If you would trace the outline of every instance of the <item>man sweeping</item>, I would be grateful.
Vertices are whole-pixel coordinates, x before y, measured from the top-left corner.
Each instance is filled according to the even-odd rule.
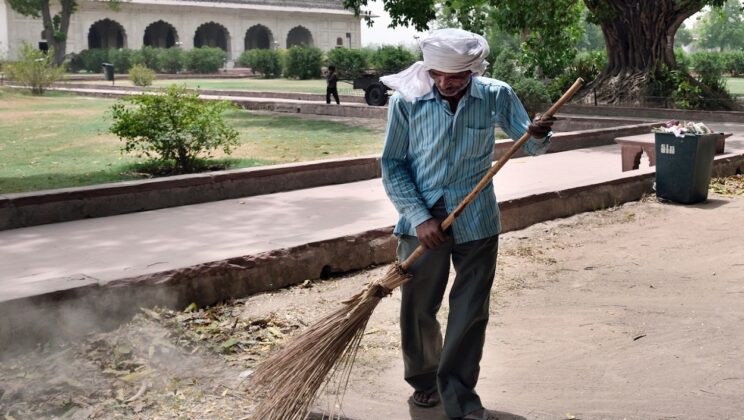
[[[487,66],[488,44],[482,36],[459,29],[443,29],[434,32],[421,43],[423,59],[402,72],[380,79],[396,92],[390,99],[387,131],[382,158],[382,174],[385,191],[401,216],[394,230],[399,239],[397,252],[399,261],[404,261],[421,243],[428,251],[407,270],[414,277],[402,286],[401,329],[405,379],[414,389],[410,402],[423,407],[432,407],[442,402],[449,418],[488,419],[489,415],[475,391],[489,313],[490,290],[494,279],[500,224],[499,211],[492,183],[488,185],[445,232],[440,229],[441,222],[474,187],[491,166],[494,141],[494,125],[498,126],[515,141],[528,131],[532,137],[522,147],[528,154],[535,155],[546,151],[550,142],[552,119],[531,122],[523,106],[511,88],[504,82],[479,76]],[[440,307],[449,277],[450,261],[454,265],[456,276],[449,295],[450,308],[444,340],[436,316]]]

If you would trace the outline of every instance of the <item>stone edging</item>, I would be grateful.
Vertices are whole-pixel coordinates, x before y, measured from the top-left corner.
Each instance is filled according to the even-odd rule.
[[[59,189],[25,193],[8,194],[0,196],[0,230],[9,229],[88,218],[106,216],[250,196],[372,179],[380,176],[379,157],[374,156],[352,159],[341,159],[202,173],[139,181],[120,182],[84,187]]]
[[[342,159],[281,165],[168,177],[139,181],[118,182],[94,186],[0,195],[0,230],[24,227],[96,217],[100,217],[242,197],[371,179],[380,176],[380,164],[378,155],[360,158]],[[626,126],[561,133],[555,133],[549,153],[610,144],[617,137],[650,132],[650,127],[659,123],[646,123]],[[513,144],[513,140],[498,140],[494,147],[494,161],[498,158]],[[523,156],[520,150],[515,156]]]
[[[647,123],[577,131],[555,133],[552,138],[550,147],[548,153],[554,153],[613,144],[615,138],[625,136],[649,133],[653,127],[663,124],[659,122]],[[514,143],[512,139],[505,139],[503,140],[497,140],[494,147],[494,152],[493,159],[496,160],[503,156]],[[521,157],[526,155],[521,149],[514,154],[514,157]]]
[[[672,119],[694,121],[744,123],[744,112],[736,111],[702,111],[660,108],[636,107],[622,107],[601,105],[596,106],[573,104],[567,104],[562,107],[561,111],[565,113],[619,117],[650,118],[667,120]]]
[[[317,93],[289,92],[252,91],[244,90],[209,89],[187,89],[191,91],[206,95],[214,95],[240,97],[267,98],[273,98],[297,100],[308,101],[325,101],[325,94]],[[77,82],[69,83],[61,82],[63,83],[54,83],[54,87],[73,89],[88,89],[111,90],[126,92],[158,91],[158,88],[146,88],[135,86],[116,86],[88,83],[81,83]],[[341,103],[359,103],[366,104],[363,96],[345,95],[340,95]]]

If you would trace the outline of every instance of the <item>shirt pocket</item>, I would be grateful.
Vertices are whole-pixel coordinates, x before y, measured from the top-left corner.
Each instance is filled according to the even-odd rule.
[[[493,153],[494,141],[494,127],[489,126],[484,128],[479,128],[465,127],[463,132],[462,141],[462,155],[469,158],[482,158],[489,155],[488,161],[490,162]]]

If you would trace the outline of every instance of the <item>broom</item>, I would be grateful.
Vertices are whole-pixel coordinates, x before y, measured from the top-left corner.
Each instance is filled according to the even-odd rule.
[[[258,365],[250,380],[251,389],[262,399],[251,417],[256,419],[301,420],[306,417],[310,406],[323,388],[335,380],[337,389],[333,390],[341,401],[346,388],[353,363],[368,321],[380,300],[411,278],[405,273],[415,260],[425,252],[425,248],[421,245],[404,261],[393,265],[381,279],[370,282],[362,291],[342,303],[340,308],[324,317],[287,343],[284,347]],[[497,162],[457,207],[441,224],[442,230],[446,230],[511,157],[531,136],[526,132]],[[580,77],[571,87],[541,118],[549,118],[581,88],[583,81]]]

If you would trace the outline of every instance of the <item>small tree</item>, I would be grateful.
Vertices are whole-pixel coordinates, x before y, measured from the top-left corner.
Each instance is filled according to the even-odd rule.
[[[377,69],[384,73],[396,73],[408,67],[416,61],[416,58],[412,52],[401,46],[382,46],[372,55],[371,62]]]
[[[285,77],[296,78],[303,80],[320,77],[323,55],[321,50],[315,47],[299,46],[293,46],[288,50],[286,58]]]
[[[113,64],[115,71],[121,73],[127,73],[132,68],[133,62],[132,63],[133,54],[132,50],[123,48],[121,49],[112,49],[108,51],[108,58],[110,63]],[[100,65],[99,68],[100,71]]]
[[[54,66],[54,56],[53,52],[48,53],[41,51],[29,44],[24,42],[21,47],[18,61],[6,64],[6,70],[8,78],[18,82],[30,88],[32,93],[36,95],[41,95],[48,86],[63,78],[65,70],[64,65],[60,66]]]
[[[220,48],[212,47],[202,47],[189,50],[186,54],[186,66],[188,70],[198,73],[213,73],[218,71],[223,66],[227,56],[226,52]]]
[[[109,62],[109,50],[105,49],[96,48],[94,49],[89,49],[81,51],[79,55],[79,59],[82,65],[82,68],[88,72],[93,73],[97,73],[101,72],[101,67],[102,63]]]
[[[367,58],[368,54],[366,50],[358,49],[335,48],[328,52],[328,64],[336,66],[339,77],[346,79],[352,79],[361,75],[369,66]]]
[[[182,70],[185,66],[186,57],[182,49],[176,47],[172,47],[163,50],[161,53],[160,68],[159,70],[165,73],[170,73],[175,74]]]
[[[260,49],[254,49],[252,50],[244,51],[238,59],[238,64],[244,67],[250,67],[254,73],[259,73],[263,74],[264,78],[275,78],[282,74],[282,66],[280,53],[276,50]]]
[[[238,132],[227,125],[223,117],[223,113],[236,107],[227,101],[208,101],[199,99],[197,94],[187,92],[185,87],[173,85],[155,95],[146,94],[127,97],[114,104],[111,109],[113,121],[110,131],[124,141],[123,152],[134,152],[160,162],[172,165],[175,173],[189,173],[198,169],[197,164],[200,157],[209,158],[213,150],[221,149],[228,154],[237,143]]]

